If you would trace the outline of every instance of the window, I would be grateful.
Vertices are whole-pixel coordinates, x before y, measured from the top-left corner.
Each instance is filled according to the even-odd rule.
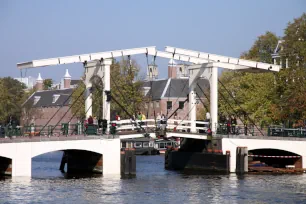
[[[159,148],[165,148],[165,144],[164,143],[160,143],[159,146]]]
[[[37,103],[40,99],[42,97],[38,96],[34,96],[34,104],[33,105],[37,104]]]
[[[156,101],[155,103],[155,107],[158,108],[160,107],[159,101]]]
[[[184,109],[184,101],[179,101],[179,109]]]
[[[121,142],[122,148],[126,148],[126,142],[122,142],[122,144]]]
[[[145,108],[148,108],[148,103],[145,103]]]
[[[140,142],[136,142],[134,145],[135,148],[141,148],[142,147],[142,143]]]
[[[149,143],[148,142],[144,142],[143,145],[143,147],[149,147]]]
[[[151,102],[150,104],[150,108],[153,108],[153,103],[155,102]]]
[[[52,103],[54,103],[59,99],[60,95],[59,94],[55,94],[53,95],[53,99]]]
[[[172,107],[172,101],[167,101],[167,109],[171,109]]]

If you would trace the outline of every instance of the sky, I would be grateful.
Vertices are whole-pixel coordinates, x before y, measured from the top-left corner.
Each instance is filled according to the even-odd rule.
[[[212,1],[200,0],[156,0],[152,1],[136,0],[85,0],[52,0],[47,1],[35,0],[26,1],[0,0],[0,58],[1,62],[0,77],[21,77],[21,72],[16,68],[16,63],[40,59],[123,49],[151,46],[156,46],[160,50],[164,50],[165,45],[234,57],[238,57],[243,51],[247,51],[252,45],[258,36],[269,30],[278,36],[282,36],[289,21],[302,15],[306,10],[306,0],[258,0],[254,1],[236,0],[216,0]],[[79,79],[84,70],[82,64],[65,65],[28,69],[27,72],[23,71],[22,75],[36,77],[40,71],[42,78],[51,78],[58,82],[63,77],[67,67],[73,79]],[[159,67],[159,78],[167,78],[167,59],[156,59]],[[142,74],[145,74],[146,60],[145,55],[140,55],[132,58],[138,61],[142,68]]]

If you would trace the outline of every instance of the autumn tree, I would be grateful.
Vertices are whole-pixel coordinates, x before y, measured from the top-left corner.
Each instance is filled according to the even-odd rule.
[[[20,120],[20,118],[22,110],[22,104],[27,95],[25,91],[26,86],[22,83],[10,77],[6,77],[4,78],[0,78],[0,91],[1,89],[0,96],[0,123],[7,123],[10,119],[11,117],[18,121]]]
[[[53,83],[52,79],[44,79],[43,82],[43,88],[44,90],[48,90],[51,89]]]
[[[241,117],[246,115],[258,123],[267,122],[271,122],[270,113],[270,107],[273,101],[274,81],[274,73],[252,73],[237,71],[226,71],[222,73],[220,80],[222,84],[219,84],[220,113],[224,115],[235,115]],[[272,63],[272,57],[271,55],[277,44],[278,40],[275,34],[266,31],[266,34],[259,36],[249,51],[245,52],[241,55],[241,58],[255,61],[259,61],[268,63]]]
[[[306,16],[305,12],[302,16],[296,19],[295,18],[293,22],[289,22],[284,34],[282,45],[281,43],[282,48],[280,52],[280,61],[281,59],[284,65],[287,59],[288,63],[288,68],[283,68],[277,76],[276,91],[278,99],[273,105],[273,107],[279,114],[274,115],[275,119],[285,122],[288,121],[292,124],[296,126],[304,125],[304,121],[306,120],[306,84],[305,86],[306,72],[305,70],[306,66]]]
[[[130,61],[124,58],[119,62],[114,60],[110,68],[111,90],[111,94],[113,98],[111,102],[111,115],[118,114],[123,118],[128,118],[128,114],[120,107],[122,105],[129,114],[129,115],[133,115],[142,108],[145,100],[142,91],[142,84],[141,79],[139,75],[140,66],[134,60]],[[95,76],[91,79],[92,85],[93,111],[93,115],[99,118],[103,118],[103,83],[101,77]],[[79,95],[83,93],[85,96],[85,86],[83,80],[78,86],[77,90],[75,90],[72,96],[71,104],[76,103],[72,107],[72,112],[76,113],[76,117],[81,118],[85,118],[85,98],[81,97],[76,101]],[[119,102],[120,106],[115,101],[115,100]]]

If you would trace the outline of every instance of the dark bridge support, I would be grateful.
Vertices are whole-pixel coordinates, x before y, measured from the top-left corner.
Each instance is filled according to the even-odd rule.
[[[121,151],[121,175],[136,175],[136,162],[135,149],[133,148],[127,148],[123,151]]]
[[[229,173],[229,160],[230,154],[223,155],[222,150],[221,139],[209,140],[186,139],[186,138],[182,141],[180,150],[175,150],[172,148],[168,148],[165,155],[165,168],[169,170],[183,170],[189,172],[203,173],[207,172],[216,173]]]
[[[103,155],[96,153],[87,151],[75,150],[65,150],[63,154],[60,166],[60,170],[64,172],[65,166],[66,164],[67,166],[67,173],[99,173],[99,174],[103,173]]]
[[[12,160],[8,158],[2,157],[0,157],[0,175],[7,175],[11,176],[12,174]]]

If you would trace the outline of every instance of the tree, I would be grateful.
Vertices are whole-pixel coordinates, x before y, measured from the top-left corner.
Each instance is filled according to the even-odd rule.
[[[131,115],[133,115],[142,108],[145,100],[142,91],[142,83],[139,77],[139,72],[140,68],[136,61],[130,61],[124,58],[119,62],[114,60],[110,68],[111,74],[110,78],[111,88],[111,94],[113,98],[111,102],[111,115],[118,114],[123,118],[127,118],[128,115],[120,106],[124,107],[127,112]],[[96,76],[91,79],[92,85],[93,111],[93,115],[99,118],[103,118],[103,85],[101,77]],[[74,106],[72,108],[72,114],[76,113],[76,117],[81,118],[85,118],[85,101],[84,97],[80,97],[77,102],[76,100],[80,94],[82,94],[85,89],[85,85],[82,81],[77,88],[72,96],[71,104],[76,101]],[[119,106],[115,101],[115,100],[119,102]]]
[[[277,87],[276,92],[278,95],[278,100],[273,106],[280,114],[275,115],[275,118],[282,121],[290,120],[293,125],[298,126],[304,125],[304,120],[306,120],[306,86],[305,84],[306,74],[305,70],[306,66],[306,14],[304,13],[300,18],[294,19],[293,23],[289,22],[287,27],[285,30],[285,34],[282,45],[283,49],[281,50],[280,54],[282,61],[288,60],[289,68],[287,69],[283,69],[277,76]]]
[[[49,90],[52,86],[53,83],[52,79],[44,79],[43,82],[43,89],[45,90]]]
[[[143,94],[142,89],[142,84],[143,84],[142,80],[139,76],[140,67],[135,60],[130,60],[124,58],[119,62],[114,61],[111,67],[111,88],[112,94],[120,104],[121,106],[125,107],[126,110],[130,115],[134,115],[136,117],[137,112],[143,109],[146,100]],[[111,105],[112,112],[115,114],[119,114],[122,118],[129,118],[128,114],[117,104],[114,101]]]
[[[246,114],[257,122],[271,122],[270,113],[270,107],[273,100],[274,74],[272,73],[251,73],[235,71],[224,71],[220,79],[225,88],[220,83],[219,85],[220,95],[219,93],[220,103],[220,113],[224,115],[235,115],[242,118]],[[258,37],[254,44],[248,52],[244,52],[240,58],[256,61],[261,61],[271,63],[272,59],[271,55],[278,42],[278,38],[271,32],[266,32],[266,34]]]
[[[22,105],[24,99],[27,95],[24,90],[26,88],[24,84],[10,77],[6,77],[4,78],[0,78],[0,91],[1,89],[0,96],[0,123],[7,123],[10,119],[12,116],[15,120],[19,121],[20,120]]]

